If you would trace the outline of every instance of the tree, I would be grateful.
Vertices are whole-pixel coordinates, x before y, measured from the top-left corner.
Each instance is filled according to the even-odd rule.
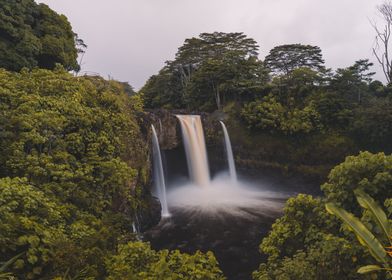
[[[344,98],[340,92],[324,90],[318,92],[311,97],[311,99],[314,103],[315,109],[319,114],[320,122],[324,129],[331,131],[336,130],[345,131],[349,126],[353,117],[352,105]]]
[[[366,105],[359,107],[353,110],[353,118],[349,130],[351,135],[363,149],[369,150],[382,151],[388,153],[392,152],[391,140],[392,138],[392,101],[388,98],[373,98],[368,101]]]
[[[263,65],[253,57],[241,59],[232,56],[234,53],[229,53],[219,59],[209,59],[203,62],[194,74],[186,89],[185,98],[186,102],[190,104],[190,108],[210,111],[216,109],[221,109],[223,104],[228,100],[240,99],[242,95],[252,88],[260,87],[265,80],[263,77]]]
[[[178,252],[178,250],[169,252],[168,250],[156,251],[151,249],[148,243],[138,242],[132,242],[118,246],[118,254],[112,256],[107,259],[106,264],[109,275],[107,279],[112,280],[121,279],[128,280],[147,279],[145,280],[164,279],[171,279],[175,280],[186,279],[195,280],[199,279],[210,280],[223,280],[225,278],[217,265],[217,262],[211,251],[204,254],[198,251],[193,255]]]
[[[233,54],[232,57],[237,59],[241,58],[244,59],[250,57],[250,56],[257,57],[259,47],[255,41],[244,34],[240,32],[234,33],[214,32],[212,33],[201,33],[198,38],[193,37],[185,40],[184,44],[179,48],[174,61],[167,63],[180,70],[179,71],[183,73],[185,83],[191,79],[192,72],[203,62],[209,59],[215,59],[213,60],[221,59],[229,53]]]
[[[323,200],[319,198],[314,198],[309,195],[299,194],[298,196],[290,198],[286,203],[284,210],[283,216],[275,221],[268,236],[264,238],[260,246],[260,251],[268,256],[267,262],[261,264],[258,270],[253,273],[253,279],[262,280],[274,280],[297,279],[313,280],[358,279],[356,272],[357,265],[352,259],[353,254],[361,259],[363,255],[361,246],[352,246],[350,240],[347,240],[343,235],[339,233],[339,222],[325,210]]]
[[[276,75],[280,75],[282,74],[287,75],[297,68],[306,67],[311,69],[315,71],[321,72],[325,70],[324,61],[322,57],[321,50],[318,46],[305,45],[299,44],[289,44],[285,45],[281,45],[273,48],[265,58],[265,63],[268,68]]]
[[[347,157],[345,162],[335,167],[331,172],[327,183],[322,186],[326,198],[314,198],[309,195],[300,194],[296,197],[288,199],[285,206],[283,216],[274,223],[268,236],[264,238],[260,246],[260,251],[268,256],[267,262],[261,264],[258,270],[253,273],[253,278],[263,280],[308,279],[332,280],[337,279],[358,279],[358,269],[372,262],[372,256],[367,249],[364,239],[373,245],[378,242],[369,235],[361,235],[361,244],[357,242],[351,231],[341,225],[338,219],[327,212],[325,206],[325,202],[333,202],[332,206],[347,209],[356,215],[362,215],[361,221],[355,221],[356,229],[366,227],[377,235],[382,244],[389,244],[390,229],[386,214],[382,214],[379,208],[374,205],[384,203],[390,215],[392,211],[392,195],[390,187],[392,183],[391,169],[392,157],[381,154],[372,154],[368,152],[364,152],[356,156]],[[387,253],[382,246],[377,246],[377,253],[383,260],[387,258]],[[339,215],[343,214],[346,220],[352,220],[353,215],[348,216],[341,211],[332,211]],[[370,271],[371,267],[364,267],[361,271]],[[368,275],[360,279],[375,279]],[[374,199],[370,199],[364,192],[371,194]],[[374,219],[375,214],[379,217]],[[358,199],[359,205],[355,203]]]
[[[367,59],[363,59],[356,61],[351,67],[337,69],[335,74],[332,78],[330,85],[330,88],[335,91],[339,91],[345,98],[352,102],[355,101],[361,103],[363,95],[365,95],[369,90],[369,85],[375,72],[370,72],[370,67],[374,65]]]
[[[383,27],[378,27],[376,23],[371,23],[376,33],[375,44],[373,48],[373,52],[378,62],[382,66],[383,72],[388,84],[392,82],[392,61],[389,54],[390,50],[390,46],[389,45],[391,33],[392,23],[392,2],[386,1],[381,5],[377,7],[378,12],[382,19],[383,19],[384,23]]]
[[[369,152],[362,152],[355,156],[347,156],[344,162],[334,167],[329,174],[327,182],[321,186],[321,188],[325,195],[327,200],[339,203],[342,207],[355,214],[359,214],[361,209],[355,204],[355,199],[354,190],[360,188],[371,196],[380,203],[383,203],[386,198],[392,197],[392,188],[389,187],[392,185],[392,156],[381,153],[373,154]]]
[[[181,77],[177,71],[172,72],[169,67],[165,67],[156,75],[151,76],[146,83],[139,92],[143,97],[145,106],[148,108],[157,108],[162,107],[166,109],[173,109],[184,108],[185,104],[183,88],[182,86]]]
[[[102,278],[105,273],[104,260],[111,250],[115,250],[119,239],[132,240],[132,223],[136,212],[149,207],[150,196],[146,187],[148,172],[146,144],[138,123],[142,108],[140,96],[129,96],[129,86],[115,81],[106,81],[99,77],[75,77],[60,67],[53,71],[37,69],[30,71],[25,69],[18,73],[0,69],[0,244],[0,263],[27,249],[26,256],[11,267],[10,271],[22,279],[49,279],[66,274],[73,277],[87,268],[89,277]]]
[[[80,46],[81,41],[72,30],[71,26],[66,17],[62,15],[59,15],[44,4],[37,4],[32,0],[14,1],[0,0],[0,67],[14,71],[18,71],[24,67],[30,68],[39,67],[49,69],[54,69],[56,64],[62,64],[66,70],[79,70],[80,68],[77,62],[78,51],[75,45],[76,42]]]
[[[52,261],[52,247],[56,239],[62,239],[66,238],[64,234],[65,217],[67,214],[58,202],[52,199],[44,193],[36,188],[28,184],[27,179],[13,178],[1,178],[0,183],[0,239],[1,261],[7,260],[18,254],[18,259],[14,261],[14,269],[11,270],[20,277],[24,276],[29,280],[40,276],[46,265],[47,267]],[[26,254],[20,255],[25,250]]]
[[[79,38],[78,34],[74,33],[75,46],[76,46],[78,56],[80,57],[78,64],[78,66],[75,70],[76,74],[77,73],[79,72],[82,65],[82,62],[88,46],[87,45],[84,41],[83,39]],[[133,92],[133,89],[132,90]]]
[[[157,76],[152,77],[141,91],[146,96],[146,105],[173,107],[183,104],[190,109],[198,109],[203,108],[209,111],[222,107],[226,100],[240,99],[242,95],[263,85],[269,78],[264,66],[257,58],[259,48],[256,42],[242,33],[231,33],[216,32],[212,33],[203,33],[197,38],[186,39],[183,45],[179,48],[174,60],[166,62],[166,65]]]

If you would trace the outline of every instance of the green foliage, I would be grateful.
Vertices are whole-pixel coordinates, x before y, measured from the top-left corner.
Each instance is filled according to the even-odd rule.
[[[350,213],[341,208],[337,207],[334,203],[327,203],[326,208],[329,213],[333,214],[341,219],[356,235],[361,244],[367,247],[372,256],[378,261],[382,262],[386,261],[387,256],[386,252],[380,242],[376,238],[360,221],[360,220]]]
[[[352,124],[354,112],[350,103],[343,97],[341,93],[337,92],[329,91],[323,91],[315,94],[310,97],[315,107],[315,109],[319,115],[320,122],[324,129],[330,131],[336,131],[340,134]]]
[[[251,102],[245,105],[242,111],[242,116],[248,124],[250,128],[259,128],[262,130],[277,131],[281,130],[281,125],[284,120],[285,116],[285,109],[282,104],[277,101],[273,96],[269,95],[265,97],[260,101]]]
[[[378,271],[387,271],[388,279],[392,278],[392,255],[386,251],[382,244],[380,239],[375,237],[369,230],[360,220],[350,213],[332,203],[327,203],[326,206],[327,211],[340,218],[349,229],[354,232],[361,244],[365,247],[378,263],[382,265],[382,267],[378,265],[369,265],[363,266],[358,269],[358,273],[363,274]],[[392,239],[390,228],[391,221],[388,220],[386,214],[376,202],[368,195],[359,189],[355,191],[358,202],[364,209],[371,213],[371,216],[374,222],[379,225],[379,227],[383,229],[382,232],[385,238],[391,245]]]
[[[347,279],[358,279],[356,272],[355,274],[356,264],[356,257],[352,255],[358,252],[358,248],[353,247],[350,242],[342,238],[331,235],[325,235],[323,240],[308,246],[305,251],[299,250],[292,256],[288,256],[278,260],[265,263],[260,265],[259,269],[253,273],[253,279],[264,280],[285,280],[298,279],[313,280],[317,279],[322,280]]]
[[[152,76],[140,92],[145,96],[146,107],[180,108],[184,107],[194,110],[212,111],[220,108],[230,100],[240,99],[245,95],[263,86],[268,78],[267,74],[263,65],[257,58],[258,52],[258,47],[256,42],[242,33],[231,33],[215,32],[213,33],[201,33],[198,38],[187,38],[176,54],[175,60],[167,62],[165,67],[156,76]]]
[[[337,69],[335,74],[331,81],[331,85],[330,85],[332,89],[340,91],[344,97],[352,102],[356,102],[361,103],[363,99],[368,97],[369,91],[368,85],[372,80],[372,76],[376,73],[370,72],[369,68],[374,64],[370,63],[368,59],[362,59],[355,62],[352,66],[342,69]]]
[[[58,240],[64,239],[65,217],[68,213],[65,209],[42,192],[36,188],[28,184],[26,179],[11,178],[2,178],[0,182],[0,247],[2,258],[9,259],[17,253],[26,251],[24,257],[20,256],[14,263],[14,267],[13,271],[20,276],[24,275],[29,279],[34,278],[41,274],[44,267],[50,263],[52,255],[51,246]]]
[[[118,246],[118,253],[107,259],[106,263],[109,276],[107,280],[125,279],[123,280],[144,279],[148,280],[163,279],[225,279],[217,265],[217,261],[211,252],[204,253],[197,252],[193,255],[183,254],[176,250],[171,252],[164,250],[158,252],[151,249],[148,243],[134,242]]]
[[[15,74],[0,69],[0,177],[14,177],[0,179],[1,221],[0,239],[2,252],[0,262],[22,251],[27,251],[25,258],[16,261],[12,270],[17,276],[27,275],[29,279],[40,279],[64,275],[67,270],[70,277],[74,277],[84,270],[90,278],[104,275],[104,257],[114,248],[120,238],[130,239],[132,219],[136,208],[146,208],[138,173],[146,169],[147,151],[138,122],[142,107],[140,96],[130,96],[126,85],[113,81],[106,81],[98,77],[76,78],[59,68],[54,72],[46,70],[23,71]]]
[[[121,86],[95,78],[75,78],[64,72],[51,72],[43,70],[17,74],[13,74],[4,71],[0,72],[1,102],[0,125],[3,129],[0,136],[1,144],[0,174],[8,174],[27,178],[38,185],[42,189],[57,195],[64,202],[77,204],[81,208],[98,213],[114,205],[110,205],[116,200],[122,198],[129,200],[132,182],[136,175],[136,168],[141,167],[144,148],[136,120],[130,99],[124,93],[120,94]]]
[[[265,58],[265,62],[268,68],[275,74],[289,74],[294,70],[298,68],[305,67],[317,71],[324,71],[324,61],[322,57],[321,50],[319,47],[315,46],[296,44],[289,44],[287,45],[281,45],[273,48]]]
[[[143,97],[147,108],[157,108],[161,107],[165,109],[174,109],[181,108],[185,107],[184,99],[184,95],[181,84],[180,76],[175,73],[172,73],[168,67],[164,67],[159,73],[158,75],[154,75],[150,77],[146,83],[140,91],[140,93]]]
[[[108,258],[116,249],[117,245],[135,239],[130,228],[137,209],[147,208],[148,195],[144,189],[147,166],[147,147],[138,122],[142,117],[143,101],[140,95],[134,95],[129,85],[96,77],[74,77],[58,67],[55,72],[41,69],[16,73],[0,70],[0,261],[5,261],[19,253],[23,252],[8,270],[20,279],[103,279],[109,273],[111,279],[155,279],[169,275],[173,279],[224,279],[212,253],[190,255],[167,251],[157,252],[150,249],[149,245],[138,242],[119,245],[118,255]],[[106,272],[105,262],[109,263]]]
[[[15,278],[12,273],[10,273],[6,272],[13,263],[20,257],[24,254],[26,253],[24,252],[21,253],[13,257],[7,261],[3,263],[1,263],[0,272],[0,279],[3,280],[14,280]]]
[[[54,69],[57,63],[62,65],[68,70],[79,70],[80,68],[77,62],[77,55],[78,51],[75,45],[75,37],[70,24],[65,16],[59,15],[44,4],[37,4],[32,0],[15,1],[1,0],[0,3],[0,68],[3,68],[14,71],[20,71],[23,67],[32,68],[37,67],[50,69]]]
[[[387,240],[392,236],[391,226],[386,214],[381,208],[374,200],[374,199],[361,190],[357,188],[354,192],[356,196],[357,200],[361,207],[371,213],[371,215],[373,219],[382,231]],[[389,241],[392,242],[392,240]]]
[[[324,209],[324,205],[320,199],[316,198],[316,199],[309,195],[299,194],[298,196],[288,199],[285,206],[283,216],[276,220],[268,237],[264,238],[260,248],[261,252],[268,254],[270,259],[276,259],[283,256],[292,255],[305,244],[313,242],[315,240],[322,240],[323,236],[318,236],[320,229],[333,229],[337,226],[336,221],[329,216]]]
[[[266,280],[269,279],[313,279],[357,279],[355,271],[357,266],[356,262],[356,258],[363,255],[361,248],[352,244],[351,242],[338,233],[338,222],[325,211],[323,201],[319,198],[313,198],[312,196],[300,194],[296,197],[289,199],[286,204],[283,216],[274,223],[271,231],[268,236],[264,238],[260,246],[261,252],[268,255],[268,261],[260,265],[259,269],[253,273],[253,278]]]
[[[353,191],[358,188],[364,191],[374,198],[379,203],[383,203],[386,198],[392,197],[392,190],[390,186],[392,185],[392,156],[381,153],[374,154],[367,152],[362,152],[357,156],[348,156],[344,162],[332,169],[328,177],[328,181],[321,187],[328,201],[337,202],[344,208],[357,215],[361,209],[355,203],[356,199]]]
[[[299,108],[287,109],[271,95],[265,97],[260,101],[251,102],[244,106],[242,113],[242,116],[248,124],[250,128],[258,128],[265,131],[280,133],[285,135],[306,134],[320,129],[320,116],[316,110],[314,103],[311,102],[303,108]]]
[[[383,201],[390,215],[391,211],[391,176],[390,171],[391,157],[382,153],[374,154],[365,151],[357,156],[347,157],[345,162],[335,167],[330,173],[328,182],[322,186],[326,198],[314,198],[308,195],[299,195],[288,200],[285,207],[283,216],[274,223],[268,236],[264,238],[260,246],[260,251],[268,256],[268,261],[261,264],[258,270],[253,273],[254,279],[334,279],[359,279],[357,271],[369,274],[363,275],[360,279],[377,279],[376,271],[385,270],[385,259],[389,265],[389,253],[382,244],[388,244],[390,240],[390,220],[378,204]],[[327,209],[346,222],[348,226],[341,227],[339,222],[331,215],[326,212],[325,204],[328,200],[335,203],[327,203]],[[366,265],[372,262],[372,255],[382,262],[384,266]],[[336,205],[340,205],[358,215],[362,215],[360,220]],[[362,244],[366,244],[366,247],[360,246],[350,231],[356,232]],[[366,194],[371,193],[374,199]]]
[[[392,131],[392,104],[390,99],[384,98],[377,98],[369,101],[365,106],[357,108],[353,113],[354,113],[352,124],[350,129],[353,136],[363,147],[371,147],[372,150],[376,150],[390,152],[392,151],[391,147]]]

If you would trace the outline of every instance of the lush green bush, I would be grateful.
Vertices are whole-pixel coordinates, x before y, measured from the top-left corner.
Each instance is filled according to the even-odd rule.
[[[53,71],[39,69],[17,73],[0,70],[0,262],[6,261],[19,253],[24,252],[9,269],[12,273],[22,279],[103,279],[109,272],[111,279],[143,279],[169,276],[173,279],[224,279],[212,253],[190,255],[167,251],[155,252],[147,244],[131,242],[120,246],[118,254],[108,258],[116,249],[117,245],[134,239],[131,226],[137,209],[148,207],[148,194],[144,188],[148,179],[147,147],[139,125],[143,108],[140,96],[130,94],[128,86],[115,81],[106,81],[98,77],[74,77],[60,68]],[[149,262],[144,266],[138,264],[145,260]],[[105,260],[108,264],[106,271]]]
[[[268,261],[261,264],[258,270],[253,273],[253,278],[265,280],[274,279],[307,279],[311,280],[318,279],[322,280],[329,279],[357,279],[356,269],[359,265],[358,259],[364,261],[367,257],[362,248],[349,237],[339,232],[340,225],[338,221],[327,213],[325,209],[323,200],[319,198],[313,198],[312,196],[301,194],[288,200],[284,209],[284,215],[273,224],[272,229],[268,236],[264,238],[260,246],[260,251],[268,256]]]
[[[353,191],[358,188],[363,190],[374,198],[379,204],[384,204],[385,199],[392,197],[392,156],[381,153],[373,154],[369,152],[362,152],[357,156],[348,156],[344,162],[332,169],[328,177],[328,181],[321,187],[325,194],[327,200],[337,202],[343,207],[351,212],[358,214],[360,209],[356,202],[356,199]]]
[[[372,195],[380,204],[384,204],[390,214],[391,208],[392,186],[392,156],[388,156],[382,153],[374,154],[367,152],[363,152],[356,156],[350,156],[342,163],[333,168],[328,177],[328,181],[321,187],[325,194],[325,198],[314,198],[309,195],[301,194],[288,200],[285,207],[283,216],[276,220],[269,235],[264,238],[260,246],[260,251],[268,256],[268,261],[260,265],[259,269],[253,273],[254,279],[358,279],[357,271],[359,267],[371,263],[372,259],[368,252],[362,248],[353,235],[332,216],[327,213],[324,207],[325,201],[332,201],[361,216],[364,224],[376,232],[381,230],[369,219],[369,213],[362,211],[355,198],[354,190],[360,189]],[[362,279],[372,279],[373,275],[367,275]]]
[[[117,254],[108,258],[106,263],[109,276],[108,280],[127,279],[132,280],[143,279],[147,280],[164,279],[185,279],[190,280],[195,279],[226,279],[218,267],[218,263],[211,252],[204,254],[198,251],[193,255],[184,254],[176,250],[170,252],[166,250],[158,251],[153,251],[147,243],[136,242],[119,245]]]
[[[147,168],[147,151],[138,122],[142,107],[140,97],[128,95],[123,84],[113,81],[106,81],[98,77],[74,77],[60,68],[55,71],[38,70],[15,73],[0,70],[0,177],[11,177],[15,179],[2,179],[1,190],[5,205],[0,214],[3,228],[0,232],[2,244],[0,261],[4,261],[22,251],[26,251],[26,257],[15,262],[15,273],[41,279],[51,275],[58,276],[68,270],[70,275],[75,275],[86,268],[93,277],[104,274],[104,256],[114,249],[118,240],[129,233],[136,208],[146,207],[142,192]]]
[[[320,116],[312,102],[301,108],[295,108],[291,109],[286,107],[275,99],[271,94],[260,101],[251,102],[245,105],[241,115],[251,129],[259,129],[273,133],[277,133],[285,135],[305,134],[319,130],[321,128],[320,121]]]
[[[373,99],[364,106],[357,108],[353,113],[353,118],[350,130],[352,137],[363,146],[374,151],[384,151],[388,153],[392,152],[392,147],[391,143],[392,135],[392,103],[390,99],[386,98],[377,98]]]
[[[44,268],[52,262],[52,247],[56,240],[60,240],[66,238],[65,233],[65,220],[69,214],[67,210],[53,199],[35,187],[28,184],[27,179],[13,178],[15,179],[3,178],[0,181],[0,243],[1,259],[7,260],[20,253],[25,252],[13,265],[15,274],[30,279],[37,277],[43,272]]]

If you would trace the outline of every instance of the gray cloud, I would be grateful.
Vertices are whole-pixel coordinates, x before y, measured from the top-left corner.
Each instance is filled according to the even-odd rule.
[[[260,58],[264,57],[273,46],[288,43],[301,43],[321,46],[328,67],[337,68],[352,65],[356,59],[369,58],[375,62],[371,49],[374,41],[374,33],[368,19],[375,19],[376,6],[383,1],[355,0],[237,0],[112,0],[41,0],[59,13],[65,14],[73,25],[73,29],[88,45],[88,50],[83,60],[82,71],[96,72],[105,77],[110,76],[118,80],[127,81],[138,90],[150,76],[157,73],[167,60],[173,59],[177,49],[185,39],[206,32],[220,31],[229,32],[240,31],[255,39],[260,44]],[[377,73],[376,78],[383,80],[381,69],[377,65],[373,68]]]

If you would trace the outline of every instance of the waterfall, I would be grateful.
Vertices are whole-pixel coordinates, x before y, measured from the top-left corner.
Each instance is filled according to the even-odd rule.
[[[160,135],[162,135],[163,129],[162,122],[160,118],[159,121],[159,131]]]
[[[166,189],[164,175],[163,171],[163,167],[159,143],[156,131],[154,126],[152,124],[152,130],[153,138],[152,136],[153,148],[153,172],[154,178],[153,176],[155,186],[159,200],[160,200],[162,209],[161,212],[162,217],[166,217],[170,216],[170,214],[168,208],[166,196]]]
[[[136,224],[134,221],[132,224],[133,233],[138,234],[139,234],[139,232],[136,226]]]
[[[224,134],[227,157],[229,167],[229,171],[230,177],[233,182],[236,182],[237,180],[237,176],[234,159],[232,150],[231,143],[227,129],[225,125],[222,121],[220,121]]]
[[[210,183],[210,179],[208,162],[205,142],[203,129],[200,116],[198,115],[176,115],[180,122],[185,150],[187,159],[189,174],[193,182],[200,186],[208,186]]]

